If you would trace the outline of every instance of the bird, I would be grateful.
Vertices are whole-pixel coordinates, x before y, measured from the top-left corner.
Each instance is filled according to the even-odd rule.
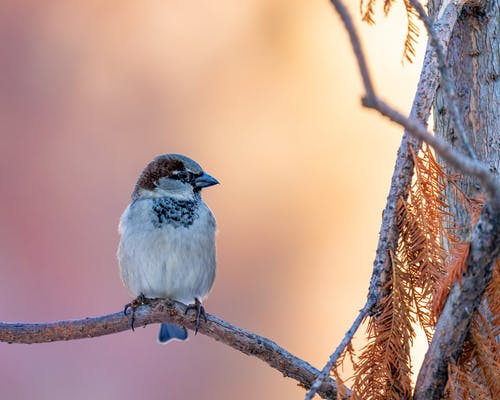
[[[131,197],[131,201],[120,218],[119,229],[120,238],[117,255],[120,274],[123,284],[136,299],[125,306],[125,314],[130,307],[132,315],[131,324],[133,330],[133,313],[136,307],[146,299],[160,298],[178,301],[188,305],[186,312],[191,309],[196,309],[195,335],[200,324],[200,317],[206,318],[202,301],[209,293],[214,282],[216,270],[216,221],[214,215],[201,196],[202,189],[219,184],[218,180],[206,173],[198,163],[184,155],[178,154],[165,154],[156,157],[146,165],[135,184]],[[162,322],[158,338],[159,343],[166,343],[172,340],[186,341],[188,337],[187,328]]]

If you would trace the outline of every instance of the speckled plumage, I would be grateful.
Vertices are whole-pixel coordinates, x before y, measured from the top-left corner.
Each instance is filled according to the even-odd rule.
[[[194,221],[198,216],[197,212],[200,201],[192,200],[182,200],[165,197],[156,199],[152,208],[154,215],[153,223],[160,228],[162,224],[166,223],[171,225],[176,228],[179,227],[188,227],[193,224]]]

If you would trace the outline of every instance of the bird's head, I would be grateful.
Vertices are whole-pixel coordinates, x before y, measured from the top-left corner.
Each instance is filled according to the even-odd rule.
[[[174,197],[188,199],[198,196],[203,188],[215,185],[219,183],[216,179],[204,172],[200,165],[188,157],[178,154],[165,154],[157,157],[150,162],[144,169],[139,177],[132,194],[132,199],[156,197]]]

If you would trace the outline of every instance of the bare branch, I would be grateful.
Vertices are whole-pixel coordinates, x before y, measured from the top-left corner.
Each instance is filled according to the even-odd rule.
[[[354,335],[365,318],[373,305],[370,299],[368,299],[365,305],[360,312],[355,320],[352,325],[346,333],[342,341],[331,355],[328,362],[324,367],[307,394],[306,395],[305,400],[311,400],[314,396],[332,369],[334,365],[336,365],[337,361],[353,338]]]
[[[495,263],[500,254],[500,209],[492,210],[487,204],[472,234],[470,251],[467,261],[467,270],[461,281],[456,283],[451,290],[445,306],[436,326],[435,333],[419,373],[415,389],[414,400],[437,400],[442,398],[444,388],[447,382],[448,366],[450,362],[454,363],[460,354],[474,314],[480,304],[481,298],[491,278]]]
[[[285,376],[296,380],[303,386],[309,389],[320,372],[309,364],[293,355],[272,341],[243,329],[230,324],[212,315],[207,314],[207,323],[202,323],[199,332],[242,352],[247,355],[255,356],[279,371]],[[47,323],[0,323],[0,342],[31,344],[89,338],[125,331],[130,329],[129,317],[120,312],[112,314],[96,317]],[[191,316],[184,316],[186,306],[181,303],[157,299],[148,301],[145,305],[139,307],[135,313],[135,327],[143,326],[154,323],[169,322],[194,330],[194,322]],[[336,398],[337,394],[336,383],[331,378],[322,384],[318,391],[322,397],[330,399]]]

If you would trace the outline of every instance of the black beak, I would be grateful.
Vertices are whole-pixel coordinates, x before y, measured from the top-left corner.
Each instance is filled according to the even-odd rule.
[[[219,181],[210,175],[206,173],[203,173],[203,174],[195,179],[194,183],[195,183],[194,187],[197,189],[200,189],[218,184],[219,184]]]

